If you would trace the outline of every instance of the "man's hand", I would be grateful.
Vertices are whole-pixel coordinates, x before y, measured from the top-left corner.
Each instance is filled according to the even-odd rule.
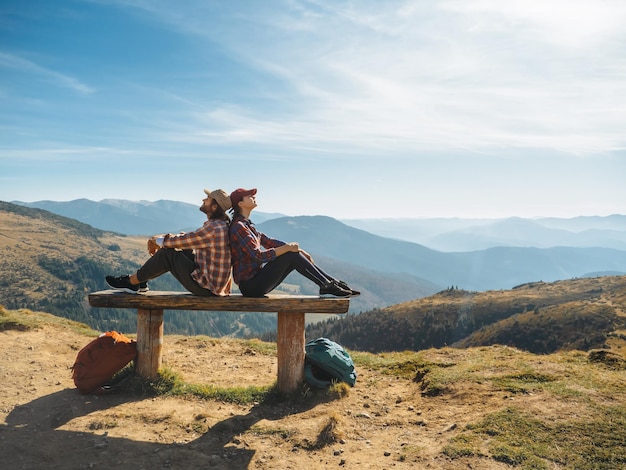
[[[151,256],[155,254],[160,248],[156,241],[154,237],[151,238],[147,240],[147,248],[150,255]]]

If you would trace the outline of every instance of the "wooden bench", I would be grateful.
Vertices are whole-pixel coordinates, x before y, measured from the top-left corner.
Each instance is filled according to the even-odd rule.
[[[249,298],[238,295],[223,297],[203,297],[184,292],[151,291],[144,294],[132,294],[111,290],[88,294],[89,304],[93,307],[120,308],[136,308],[138,312],[137,325],[137,342],[138,352],[136,368],[139,375],[146,378],[156,378],[162,359],[163,331],[163,313],[165,309],[240,312],[274,312],[278,313],[277,336],[278,388],[282,392],[289,393],[295,391],[304,378],[305,338],[305,313],[342,314],[348,312],[349,298],[323,298],[312,296],[269,295],[263,298]]]

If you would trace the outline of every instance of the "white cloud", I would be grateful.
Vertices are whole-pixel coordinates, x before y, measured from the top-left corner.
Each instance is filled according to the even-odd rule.
[[[540,36],[534,38],[562,46],[589,48],[601,46],[618,37],[623,37],[625,32],[623,26],[626,19],[626,4],[618,0],[527,0],[523,2],[490,0],[479,0],[471,1],[454,0],[442,2],[443,9],[466,15],[476,21],[475,30],[512,31],[530,36]]]
[[[626,33],[626,2],[602,0],[529,0],[525,1],[479,0],[360,2],[294,0],[248,4],[244,10],[229,4],[189,3],[183,8],[168,2],[123,1],[118,3],[143,10],[173,30],[217,46],[225,54],[257,73],[262,107],[253,102],[213,102],[204,112],[192,109],[186,132],[174,138],[198,143],[205,139],[229,144],[242,143],[274,144],[295,148],[338,149],[352,154],[384,150],[408,154],[435,149],[466,149],[479,152],[498,152],[501,148],[546,149],[586,156],[626,147],[626,94],[622,93],[626,67],[623,43]]]

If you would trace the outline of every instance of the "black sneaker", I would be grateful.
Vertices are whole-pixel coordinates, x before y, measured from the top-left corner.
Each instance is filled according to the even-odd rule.
[[[351,293],[351,297],[355,297],[361,295],[360,291],[357,291],[349,287],[347,283],[344,281],[340,280],[336,280],[335,283],[341,288],[350,292]]]
[[[130,275],[124,275],[116,277],[110,276],[106,276],[105,280],[109,286],[117,290],[123,291],[129,293],[141,293],[148,292],[149,289],[147,285],[147,282],[143,282],[137,285],[130,282]]]
[[[321,287],[319,293],[321,297],[328,296],[344,297],[348,297],[351,295],[350,291],[344,290],[335,283],[331,282]]]

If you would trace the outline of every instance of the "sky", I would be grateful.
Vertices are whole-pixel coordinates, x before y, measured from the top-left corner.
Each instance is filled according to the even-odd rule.
[[[341,219],[451,217],[477,218],[532,217],[626,214],[626,3],[622,0],[386,0],[219,0],[3,0],[0,4],[0,201],[22,201],[91,199],[170,200],[201,204],[204,189],[258,188],[258,211],[297,215],[325,215]]]

